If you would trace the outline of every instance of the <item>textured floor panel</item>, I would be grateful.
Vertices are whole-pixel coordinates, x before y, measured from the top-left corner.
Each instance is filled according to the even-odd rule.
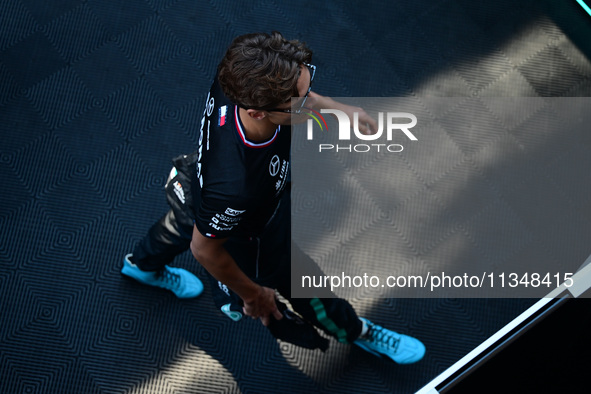
[[[421,139],[421,148],[398,158],[388,183],[382,185],[377,174],[390,171],[392,163],[379,158],[359,161],[340,187],[370,198],[365,221],[352,223],[346,238],[335,237],[329,249],[320,251],[320,258],[338,258],[352,270],[385,269],[365,263],[357,245],[379,233],[391,232],[399,270],[455,257],[499,262],[585,260],[591,231],[588,174],[591,139],[588,135],[545,135],[549,125],[570,125],[543,96],[591,96],[591,21],[573,2],[501,1],[482,4],[464,0],[403,0],[344,5],[335,1],[302,3],[163,0],[41,2],[37,0],[5,0],[0,3],[0,220],[0,318],[0,392],[11,393],[383,393],[414,392],[531,304],[528,299],[351,299],[361,316],[421,338],[429,351],[421,363],[403,367],[382,361],[356,348],[333,342],[326,354],[276,342],[256,321],[232,322],[215,310],[207,282],[204,297],[187,301],[123,278],[119,272],[121,259],[166,209],[163,187],[172,157],[196,147],[203,102],[220,57],[234,36],[256,30],[277,30],[310,43],[318,70],[314,89],[331,96],[414,96],[417,111],[429,119],[430,138]],[[466,119],[458,126],[456,115],[466,96],[479,99],[469,102],[499,124],[499,135],[470,132],[483,119]],[[539,105],[502,112],[495,96],[540,97]],[[188,252],[174,262],[205,277]],[[457,96],[438,106],[433,96]]]

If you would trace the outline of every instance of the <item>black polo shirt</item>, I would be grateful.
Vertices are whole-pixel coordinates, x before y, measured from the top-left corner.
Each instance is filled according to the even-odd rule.
[[[199,143],[199,157],[196,167],[196,177],[193,181],[195,223],[198,229],[204,236],[212,238],[239,237],[253,237],[259,235],[275,212],[288,180],[290,144],[290,126],[278,126],[274,134],[269,140],[261,142],[248,141],[238,114],[238,108],[226,98],[216,78],[209,93],[201,123]]]

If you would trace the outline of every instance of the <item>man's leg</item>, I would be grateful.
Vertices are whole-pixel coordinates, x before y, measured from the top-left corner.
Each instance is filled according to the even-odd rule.
[[[276,270],[269,277],[270,287],[274,286],[283,296],[289,300],[295,311],[306,320],[341,342],[354,344],[377,356],[385,356],[398,363],[405,364],[417,362],[424,356],[425,347],[419,340],[384,328],[366,319],[359,317],[348,301],[337,297],[327,288],[319,289],[309,298],[291,298],[291,264],[297,264],[304,271],[316,276],[323,276],[324,274],[318,265],[291,240],[291,214],[289,206],[289,200],[283,199],[283,205],[270,225],[261,238],[261,256],[262,272],[269,267]]]
[[[320,296],[307,299],[303,298],[291,298],[291,279],[281,281],[287,289],[283,290],[294,308],[302,317],[343,343],[354,344],[377,356],[385,356],[399,364],[408,364],[416,362],[423,358],[425,351],[424,345],[415,338],[389,330],[371,322],[367,319],[358,316],[356,312],[349,302],[343,299],[330,295],[319,293]],[[309,267],[310,272],[321,272],[313,260],[299,249],[297,245],[293,244],[294,251],[291,262]],[[322,291],[329,292],[329,288]]]
[[[167,200],[171,208],[162,218],[151,227],[147,234],[135,247],[133,253],[125,256],[122,273],[137,280],[142,283],[167,289],[171,291],[179,298],[191,298],[196,297],[203,291],[203,284],[195,275],[184,269],[167,266],[175,257],[189,248],[193,229],[193,220],[186,207],[191,191],[189,178],[184,170],[181,172],[174,166],[166,183]],[[183,194],[178,190],[182,187]]]
[[[339,342],[352,343],[362,334],[363,324],[356,312],[349,302],[335,296],[328,288],[318,289],[313,298],[291,298],[291,266],[287,263],[281,268],[283,272],[278,281],[278,291],[289,300],[296,312],[326,333],[336,338]],[[323,276],[324,274],[317,264],[294,243],[291,246],[293,253],[291,253],[291,263],[300,265],[303,271],[316,275]]]
[[[174,209],[170,209],[163,217],[150,228],[147,235],[134,247],[132,260],[142,271],[158,271],[171,262],[178,255],[189,249],[193,227],[193,221],[181,215],[175,215]],[[179,220],[176,216],[180,216]]]

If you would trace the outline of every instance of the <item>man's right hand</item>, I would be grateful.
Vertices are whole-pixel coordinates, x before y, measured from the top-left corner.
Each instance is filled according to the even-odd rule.
[[[223,246],[227,239],[213,239],[203,236],[194,225],[193,235],[190,247],[195,258],[214,278],[223,283],[236,293],[243,301],[244,305],[243,309],[245,314],[253,318],[259,318],[266,327],[270,322],[271,317],[275,317],[278,320],[282,318],[282,314],[278,309],[275,301],[276,297],[274,290],[270,288],[260,286],[249,278],[238,266],[232,257]]]
[[[260,286],[260,291],[251,299],[247,300],[243,300],[244,304],[243,310],[246,315],[251,317],[254,319],[260,318],[263,325],[268,327],[271,317],[280,320],[283,316],[277,307],[275,291],[271,288]]]

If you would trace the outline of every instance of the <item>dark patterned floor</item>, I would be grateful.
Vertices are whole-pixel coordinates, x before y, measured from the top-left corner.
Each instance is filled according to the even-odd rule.
[[[216,311],[208,294],[187,302],[120,277],[122,257],[166,209],[162,187],[173,157],[196,147],[200,114],[218,60],[233,37],[246,32],[280,30],[285,36],[303,39],[314,49],[318,73],[314,83],[316,91],[333,96],[465,96],[589,97],[591,92],[591,20],[574,1],[499,0],[495,2],[407,0],[360,2],[326,2],[139,0],[62,0],[58,1],[4,0],[0,3],[0,204],[0,318],[0,393],[280,393],[413,393],[532,303],[526,299],[351,299],[359,313],[388,327],[411,333],[424,341],[429,351],[422,362],[405,367],[389,364],[359,350],[334,343],[326,354],[276,342],[256,321],[233,322]],[[436,228],[429,247],[415,249],[418,259],[431,252],[445,260],[456,233],[481,241],[480,225],[485,222],[487,243],[473,247],[487,259],[509,258],[504,230],[518,222],[524,246],[510,251],[525,259],[567,259],[581,264],[589,254],[588,239],[591,233],[590,136],[584,133],[539,137],[506,132],[474,143],[457,134],[448,135],[457,152],[448,164],[463,171],[476,171],[485,186],[502,185],[482,206],[475,202],[466,213],[460,200],[447,199],[459,178],[435,177],[434,166],[410,167],[423,182],[424,204],[439,203],[434,213],[443,212],[458,220]],[[175,262],[202,275],[203,271],[187,252]],[[508,223],[494,214],[499,206],[515,214]],[[422,231],[409,220],[400,231],[416,235]]]

